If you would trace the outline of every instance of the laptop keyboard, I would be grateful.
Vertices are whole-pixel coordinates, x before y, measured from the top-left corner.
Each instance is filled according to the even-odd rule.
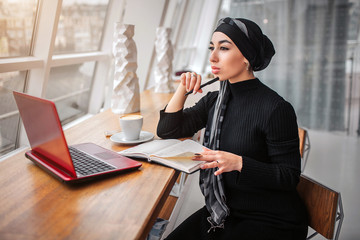
[[[116,169],[116,168],[89,155],[73,147],[69,146],[69,151],[73,161],[74,167],[76,172],[79,173],[84,176],[91,175],[97,173],[103,172]]]

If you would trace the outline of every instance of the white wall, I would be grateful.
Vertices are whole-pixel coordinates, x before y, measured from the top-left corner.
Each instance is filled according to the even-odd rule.
[[[161,0],[128,0],[126,4],[126,8],[124,17],[123,22],[125,24],[131,24],[135,25],[135,33],[133,38],[136,43],[137,47],[137,56],[138,64],[137,75],[139,79],[140,85],[141,90],[144,90],[145,82],[147,78],[148,72],[152,59],[154,49],[155,37],[155,32],[157,27],[161,25],[162,17],[164,9],[166,6],[167,1]]]

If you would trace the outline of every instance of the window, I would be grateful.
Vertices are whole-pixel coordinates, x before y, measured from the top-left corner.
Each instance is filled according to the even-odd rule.
[[[11,1],[0,1],[0,58],[4,59],[12,57],[26,57],[30,55],[32,38],[34,33],[35,26],[36,12],[38,1],[18,1],[15,0]],[[17,145],[17,140],[19,125],[19,116],[15,102],[12,95],[13,90],[23,92],[25,87],[27,71],[16,71],[6,72],[3,66],[0,73],[0,156],[15,149]]]
[[[101,81],[107,81],[101,73],[107,72],[110,64],[109,57],[109,41],[112,29],[107,26],[106,21],[114,22],[122,13],[122,4],[116,1],[102,0],[50,0],[2,0],[0,4],[0,157],[28,143],[21,136],[25,136],[24,131],[21,127],[19,114],[11,91],[25,92],[31,95],[47,98],[54,101],[57,107],[62,124],[67,123],[89,112],[91,102],[98,108],[94,111],[99,111],[103,100],[100,96],[92,97],[93,86],[101,86]],[[114,13],[108,16],[109,5],[114,7]],[[103,43],[104,38],[108,39],[107,44]],[[53,27],[57,21],[58,26]]]
[[[176,42],[177,48],[175,53],[176,59],[175,57],[173,67],[174,71],[191,70],[191,60],[193,55],[196,54],[196,45],[195,41],[198,24],[194,24],[199,22],[201,10],[203,6],[203,1],[197,1],[191,0],[193,1],[182,1],[181,4],[186,4],[185,15],[184,13],[183,21],[180,26],[180,30],[178,34],[178,38]],[[179,20],[174,18],[174,20],[180,21]]]
[[[108,0],[96,0],[92,1],[76,0],[64,0],[63,3],[56,36],[54,54],[78,54],[99,51],[101,47],[101,41],[103,33],[108,6]],[[46,97],[54,101],[57,107],[62,124],[67,123],[87,113],[89,104],[93,77],[95,73],[96,66],[96,62],[87,62],[51,68],[46,94]]]
[[[26,56],[30,55],[30,50],[32,38],[34,31],[34,23],[35,23],[37,0],[33,0],[25,1],[16,0],[10,1],[5,0],[0,2],[0,57],[11,57]]]
[[[100,50],[101,38],[107,12],[108,0],[97,0],[93,1],[75,0],[64,0],[59,21],[55,44],[54,54],[82,52],[96,51]]]
[[[91,85],[96,63],[94,62],[86,62],[81,64],[75,64],[64,66],[51,68],[47,90],[46,97],[53,100],[55,103],[59,114],[60,120],[63,124],[67,123],[87,113],[90,95]]]
[[[227,16],[248,18],[258,23],[264,32],[273,42],[276,52],[272,62],[267,69],[255,74],[265,83],[274,89],[287,100],[291,102],[297,113],[299,125],[312,129],[355,133],[358,128],[358,114],[354,115],[352,111],[359,112],[359,76],[355,71],[359,71],[359,68],[350,66],[358,66],[360,61],[359,53],[359,16],[360,10],[358,1],[301,1],[279,0],[252,1],[242,0],[233,1],[224,1],[219,18]],[[351,129],[351,123],[356,123],[357,126]]]
[[[22,92],[24,88],[26,75],[26,71],[16,71],[14,72],[0,73],[0,156],[15,149],[18,132],[19,120],[19,116],[15,102],[12,95],[12,91],[17,91]]]

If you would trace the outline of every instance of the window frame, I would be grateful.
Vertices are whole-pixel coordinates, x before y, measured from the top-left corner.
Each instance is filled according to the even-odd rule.
[[[125,0],[109,0],[108,7],[108,11],[105,18],[103,35],[101,39],[99,51],[88,52],[68,54],[61,54],[53,55],[54,46],[63,0],[57,0],[47,1],[45,0],[39,0],[38,5],[38,9],[36,17],[32,42],[30,56],[20,57],[16,57],[0,58],[0,73],[16,71],[27,71],[27,75],[25,81],[24,92],[37,97],[45,97],[51,67],[59,67],[71,64],[77,64],[91,61],[95,61],[95,71],[92,82],[88,112],[90,115],[99,112],[102,106],[104,99],[104,91],[98,91],[105,87],[106,76],[109,72],[112,56],[112,44],[113,26],[111,23],[121,20],[122,16],[122,10],[125,6]],[[18,130],[18,137],[16,143],[16,148],[29,144],[22,123]],[[15,112],[6,114],[17,114]]]

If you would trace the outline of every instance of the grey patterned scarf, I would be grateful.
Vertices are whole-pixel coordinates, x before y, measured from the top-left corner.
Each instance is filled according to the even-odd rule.
[[[229,214],[229,210],[226,204],[226,199],[224,191],[224,186],[223,182],[222,175],[215,176],[214,173],[219,168],[212,168],[210,169],[205,169],[200,171],[200,187],[205,199],[206,206],[211,216],[207,219],[211,225],[211,227],[208,232],[217,228],[224,228],[225,219]],[[219,143],[221,131],[221,127],[225,113],[226,109],[226,105],[229,98],[229,82],[224,80],[221,84],[218,96],[216,103],[211,127],[210,132],[205,132],[204,141],[204,145],[209,148],[215,150],[219,149]]]

